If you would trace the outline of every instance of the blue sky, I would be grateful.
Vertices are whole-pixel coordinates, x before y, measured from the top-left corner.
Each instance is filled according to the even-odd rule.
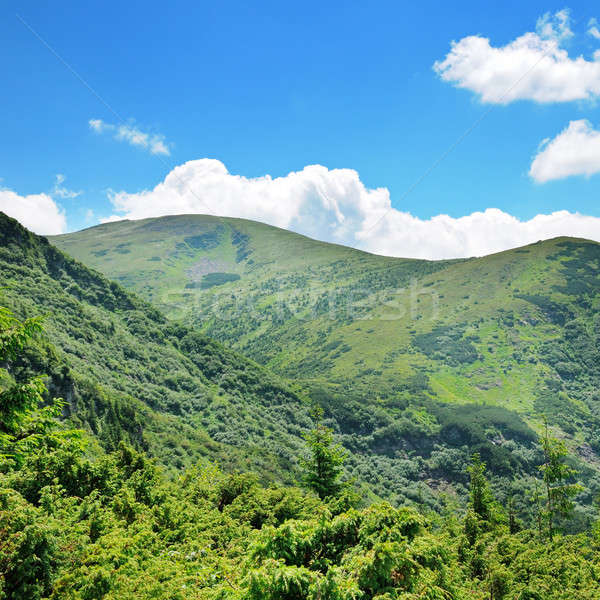
[[[581,55],[592,71],[600,43],[591,30],[600,10],[593,2],[569,2],[569,21],[552,16],[566,7],[563,3],[399,2],[218,2],[45,3],[8,1],[0,9],[0,66],[3,84],[0,118],[0,179],[5,193],[1,208],[41,231],[33,216],[39,195],[49,197],[66,220],[61,229],[70,231],[98,223],[103,218],[150,216],[183,209],[257,218],[322,238],[393,254],[441,256],[489,250],[457,241],[474,227],[447,221],[443,230],[459,227],[443,249],[429,243],[421,253],[415,249],[439,231],[422,224],[441,214],[456,219],[494,207],[522,222],[563,209],[599,218],[600,175],[595,175],[595,132],[600,126],[595,73],[580,96],[565,100],[556,89],[543,91],[544,63],[523,82],[523,97],[506,102],[474,84],[467,64],[447,64],[446,77],[432,65],[447,58],[452,43],[473,35],[488,39],[492,47],[501,48],[537,28],[541,39],[553,39],[571,60]],[[590,145],[582,165],[555,166],[569,153],[569,137],[547,160],[539,182],[529,172],[541,141],[556,138],[574,121],[589,120],[588,129],[576,132]],[[195,187],[194,200],[172,199],[167,188],[159,195],[139,197],[141,191],[154,189],[180,164],[175,187],[190,179]],[[230,174],[253,179],[266,175],[287,179],[272,189],[229,186]],[[384,204],[389,201],[394,212],[408,213],[415,221],[401,220],[378,233],[382,246],[365,234],[365,221],[376,231],[389,216]],[[595,235],[596,220],[565,224],[565,233]],[[482,116],[478,125],[412,190],[411,186]],[[538,225],[490,249],[546,233]],[[302,172],[306,165],[320,165],[327,170],[305,174],[294,184],[285,177],[291,172]],[[206,180],[227,186],[224,192],[205,191]],[[357,177],[339,179],[336,169],[353,169]],[[389,199],[361,192],[386,187]],[[221,163],[197,163],[195,170],[187,162],[209,158]],[[549,35],[538,20],[548,13]],[[508,59],[517,79],[524,70]],[[367,217],[364,202],[378,204]],[[566,176],[548,179],[556,167]],[[305,197],[307,187],[324,198]],[[221,207],[219,192],[229,199]],[[492,214],[485,226],[495,228]],[[268,196],[267,207],[255,206]],[[574,86],[568,80],[555,85]]]

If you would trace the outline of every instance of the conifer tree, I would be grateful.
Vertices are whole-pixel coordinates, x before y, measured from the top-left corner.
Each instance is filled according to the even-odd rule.
[[[304,481],[308,488],[316,492],[320,499],[337,496],[343,487],[339,480],[342,473],[342,467],[346,453],[338,444],[334,444],[332,430],[324,425],[322,421],[323,415],[322,409],[318,407],[313,412],[313,418],[316,426],[304,436],[310,453],[308,457],[301,459],[301,464],[304,470]]]
[[[556,531],[555,524],[557,517],[567,518],[573,513],[574,505],[572,499],[582,488],[577,484],[567,483],[577,473],[564,462],[568,453],[563,441],[549,436],[547,420],[545,422],[545,433],[542,443],[544,455],[544,464],[540,467],[546,489],[546,515],[548,536],[551,541]]]
[[[491,520],[492,514],[493,496],[489,488],[489,484],[485,474],[486,466],[481,460],[479,453],[473,453],[471,464],[467,469],[470,477],[470,504],[472,509],[480,518],[488,521]]]

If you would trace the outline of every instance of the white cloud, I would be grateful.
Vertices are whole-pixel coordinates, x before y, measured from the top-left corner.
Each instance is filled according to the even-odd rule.
[[[108,129],[109,130],[115,129],[113,125],[106,124],[100,119],[89,119],[88,123],[91,129],[98,133],[101,133]]]
[[[409,214],[394,210],[372,231],[368,232],[363,239],[359,231],[357,238],[362,239],[364,248],[380,254],[421,258],[443,258],[480,256],[560,236],[575,236],[600,241],[600,218],[562,211],[537,215],[529,220],[523,221],[496,208],[489,208],[484,211],[456,218],[445,215],[439,215],[427,220],[420,219]]]
[[[529,174],[536,182],[543,183],[576,175],[590,176],[600,172],[600,131],[594,129],[590,122],[586,120],[570,121],[568,126],[553,139],[547,139],[543,141],[531,165]]]
[[[444,60],[435,62],[433,68],[443,80],[478,94],[484,103],[506,104],[518,100],[529,100],[544,103],[594,99],[600,96],[600,52],[596,51],[590,61],[581,56],[572,59],[561,44],[572,35],[568,11],[562,10],[552,16],[547,14],[538,20],[536,32],[528,32],[502,47],[492,47],[489,39],[478,35],[469,36],[451,44],[451,49]]]
[[[598,40],[600,40],[600,31],[598,22],[596,18],[591,18],[588,23],[588,27],[587,34]]]
[[[66,217],[63,211],[49,195],[43,193],[21,196],[12,190],[0,189],[0,211],[16,219],[23,225],[36,233],[43,235],[49,235],[62,233],[66,232]]]
[[[385,188],[369,189],[362,183],[357,172],[350,169],[329,169],[315,164],[277,179],[269,176],[250,178],[230,174],[222,162],[210,159],[201,159],[185,163],[173,169],[155,188],[137,193],[118,192],[110,195],[116,213],[104,220],[134,219],[179,214],[209,214],[252,219],[292,230],[321,240],[339,243],[386,255],[422,258],[444,258],[482,255],[561,235],[586,237],[600,241],[600,219],[562,211],[523,221],[494,208],[458,218],[443,215],[422,219],[392,208],[389,191]]]
[[[568,9],[562,9],[553,15],[548,12],[538,19],[536,26],[536,31],[539,36],[544,39],[566,40],[574,36],[570,26],[571,24],[570,13]]]
[[[124,141],[132,145],[148,151],[152,154],[170,155],[170,151],[164,137],[159,134],[151,134],[144,132],[132,125],[116,125],[107,123],[100,119],[90,119],[88,122],[90,129],[99,134],[107,132],[112,133],[115,140]]]
[[[55,183],[52,191],[52,195],[60,198],[67,199],[71,199],[79,196],[83,193],[80,191],[75,191],[68,189],[62,185],[65,182],[66,178],[63,174],[56,174],[55,179]]]

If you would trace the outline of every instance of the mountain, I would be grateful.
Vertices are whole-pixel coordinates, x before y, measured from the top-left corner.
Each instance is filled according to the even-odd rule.
[[[115,449],[122,438],[159,459],[164,464],[177,469],[203,459],[218,459],[223,465],[238,469],[256,468],[266,479],[291,480],[295,457],[301,445],[301,434],[310,424],[307,403],[281,379],[258,365],[183,325],[171,323],[149,304],[66,255],[43,238],[31,233],[0,212],[0,304],[10,309],[20,318],[42,315],[47,336],[29,351],[27,359],[11,366],[11,372],[18,378],[42,371],[49,376],[51,393],[67,400],[68,413],[74,422],[94,434],[106,449]]]
[[[457,478],[472,448],[480,450],[495,474],[534,472],[536,459],[532,446],[545,420],[568,443],[573,459],[586,466],[596,490],[600,432],[600,321],[597,315],[600,286],[600,245],[586,240],[559,238],[480,258],[445,261],[412,260],[383,257],[317,241],[284,230],[249,221],[196,215],[184,215],[106,224],[50,239],[59,247],[144,297],[171,318],[180,319],[282,375],[300,382],[326,410],[347,448],[362,459],[353,465],[353,473],[378,489],[402,495],[420,494],[420,488],[406,482],[423,482],[442,489],[446,480]]]

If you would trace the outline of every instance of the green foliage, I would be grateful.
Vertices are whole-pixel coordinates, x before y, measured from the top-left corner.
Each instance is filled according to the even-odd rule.
[[[365,494],[440,508],[439,491],[449,482],[453,492],[466,502],[465,465],[476,451],[488,467],[492,487],[506,487],[506,480],[514,478],[529,490],[543,458],[535,446],[542,413],[563,434],[587,489],[577,500],[575,530],[590,518],[590,499],[599,491],[600,422],[597,411],[600,385],[599,331],[600,245],[580,240],[556,239],[485,257],[456,261],[424,261],[376,256],[340,246],[322,243],[279,229],[245,220],[186,215],[108,224],[52,239],[53,243],[140,294],[172,318],[182,319],[198,330],[238,350],[282,376],[292,378],[326,411],[328,422],[341,445],[350,453],[344,465],[346,477],[355,477]],[[233,424],[244,407],[202,402],[202,424],[214,441],[229,443],[237,437]],[[292,424],[293,449],[274,463],[272,457],[260,461],[259,470],[290,470],[299,452],[298,439],[309,424],[306,413]],[[184,414],[198,409],[172,397],[183,377],[166,374],[164,383],[169,391],[169,409]],[[213,272],[239,274],[240,280],[202,290],[202,277]],[[248,412],[235,424],[259,446],[281,436],[264,436],[261,441],[252,432],[263,424],[245,428]],[[531,508],[517,501],[516,515],[531,520]],[[131,253],[123,257],[114,250],[131,241]],[[193,458],[184,451],[177,466],[189,464]],[[162,242],[160,252],[153,243],[159,231]],[[273,417],[283,423],[287,418],[279,413]],[[107,249],[103,257],[92,254]],[[159,253],[161,262],[150,262]]]
[[[551,541],[555,531],[555,521],[557,517],[569,518],[574,510],[573,498],[583,489],[580,485],[570,482],[577,472],[565,463],[565,458],[568,453],[563,441],[549,437],[547,423],[546,430],[542,443],[544,454],[544,464],[540,466],[547,494],[546,509],[546,516],[548,524],[548,536]]]
[[[55,426],[65,403],[61,400],[55,399],[47,405],[43,406],[45,396],[47,391],[43,379],[39,376],[16,383],[5,369],[0,369],[0,389],[0,467],[5,469],[16,463],[21,464],[31,453],[44,451],[44,445],[58,445],[65,436],[76,436],[76,431],[57,431]],[[41,322],[37,318],[20,321],[6,308],[0,308],[0,362],[15,361],[22,354],[27,343],[41,332]]]
[[[432,332],[420,334],[415,336],[413,341],[414,345],[418,348],[426,355],[446,362],[451,365],[455,366],[463,363],[472,363],[478,359],[478,353],[476,347],[473,345],[472,340],[464,338],[464,327],[456,326],[447,326],[433,329]]]
[[[213,230],[202,234],[184,237],[184,240],[186,244],[195,249],[209,250],[218,246],[221,240],[224,230],[223,226],[218,226]]]
[[[301,465],[304,470],[304,479],[307,487],[315,492],[321,499],[332,498],[338,495],[342,487],[339,480],[342,474],[342,466],[346,454],[339,445],[333,443],[333,431],[322,423],[322,409],[316,409],[313,415],[316,421],[315,427],[304,436],[310,453],[310,457],[301,459]]]
[[[482,462],[479,454],[475,453],[472,458],[471,463],[467,469],[470,477],[470,507],[480,519],[491,521],[494,500],[490,490],[488,481],[485,474],[485,463]]]
[[[476,456],[470,470],[475,510],[466,515],[461,536],[455,520],[439,520],[434,530],[431,520],[412,508],[376,503],[362,509],[344,507],[340,498],[329,504],[296,488],[262,486],[253,474],[223,473],[215,464],[203,463],[182,473],[176,480],[167,478],[156,462],[123,442],[114,453],[86,453],[76,437],[54,437],[60,425],[53,421],[40,436],[40,447],[0,474],[0,598],[96,600],[190,600],[428,600],[528,598],[593,600],[600,584],[600,560],[592,539],[584,535],[565,537],[547,544],[528,530],[513,534],[500,522],[485,520],[489,513],[487,485],[483,465]],[[14,408],[16,423],[29,409],[23,406]]]
[[[201,281],[195,281],[185,284],[186,289],[191,289],[198,288],[202,290],[206,290],[217,285],[222,285],[226,283],[230,283],[232,281],[237,281],[241,277],[236,273],[208,273],[203,275]]]
[[[55,518],[48,519],[42,510],[28,503],[15,492],[3,486],[0,490],[1,494],[0,525],[0,595],[4,598],[26,598],[34,600],[47,596],[51,589],[51,584],[57,570],[56,552],[57,548],[57,540],[60,534],[59,524]]]
[[[45,312],[44,324],[53,342],[40,337],[7,363],[14,388],[0,397],[5,409],[5,419],[10,419],[9,403],[21,403],[25,395],[42,397],[48,419],[60,412],[74,424],[93,434],[106,450],[115,451],[122,440],[151,455],[175,471],[204,457],[216,458],[229,468],[255,467],[265,480],[291,480],[302,443],[301,435],[309,423],[308,410],[297,393],[280,378],[186,326],[168,321],[156,309],[67,256],[5,215],[0,215],[0,276],[3,286],[3,301],[28,328],[35,329],[37,321],[27,319]],[[12,336],[0,340],[0,348],[10,352],[23,332],[8,328]],[[41,372],[48,376],[46,384],[50,392],[43,392],[34,375]],[[51,395],[65,398],[65,405],[50,407]]]
[[[204,275],[200,284],[200,289],[207,289],[212,287],[239,280],[241,275],[233,273],[224,273],[214,272]]]

